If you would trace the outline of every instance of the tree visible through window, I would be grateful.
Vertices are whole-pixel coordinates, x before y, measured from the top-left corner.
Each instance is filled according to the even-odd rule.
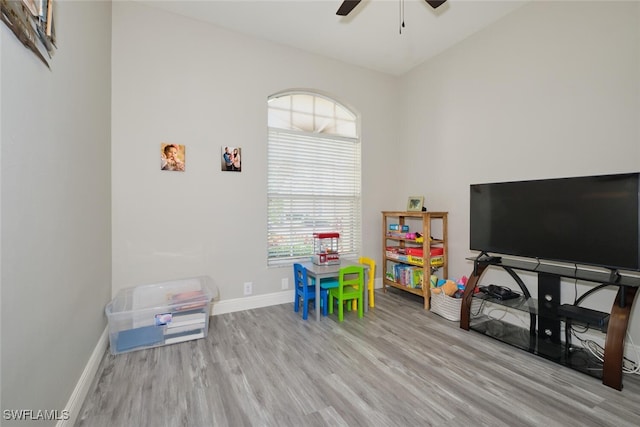
[[[268,152],[268,265],[290,263],[298,259],[309,257],[313,251],[313,232],[340,232],[340,256],[359,255],[361,246],[361,180],[360,143],[357,133],[357,115],[334,100],[318,94],[302,92],[273,95],[268,101],[268,123],[269,129]]]

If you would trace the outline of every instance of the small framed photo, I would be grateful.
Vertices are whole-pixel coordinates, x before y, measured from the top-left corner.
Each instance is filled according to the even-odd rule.
[[[161,148],[160,152],[161,158],[161,170],[170,171],[185,171],[185,154],[186,150],[184,145],[169,143],[161,143]]]
[[[241,172],[242,168],[241,157],[241,147],[222,146],[221,153],[221,171],[228,171]]]
[[[407,211],[422,211],[423,208],[424,198],[423,196],[411,196],[408,198],[407,207]]]

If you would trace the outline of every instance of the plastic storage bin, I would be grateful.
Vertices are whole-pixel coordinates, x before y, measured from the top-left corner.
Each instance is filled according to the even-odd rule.
[[[109,329],[110,351],[113,355],[132,351],[207,337],[211,304],[216,289],[209,276],[201,276],[132,287],[120,290],[116,296],[105,308]]]

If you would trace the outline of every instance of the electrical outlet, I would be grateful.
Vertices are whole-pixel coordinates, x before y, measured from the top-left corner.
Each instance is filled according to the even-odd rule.
[[[288,278],[282,278],[281,285],[281,289],[283,290],[287,290],[289,286],[288,282]]]
[[[252,293],[252,282],[245,282],[244,285],[244,294],[245,296],[253,294]]]

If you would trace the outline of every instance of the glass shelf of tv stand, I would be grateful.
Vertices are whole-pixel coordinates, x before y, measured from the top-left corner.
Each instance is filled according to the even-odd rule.
[[[602,380],[603,365],[599,360],[584,348],[572,346],[568,350],[564,342],[553,342],[537,332],[538,302],[536,298],[522,296],[508,300],[502,300],[488,296],[481,292],[473,296],[474,300],[471,308],[469,328],[474,331],[538,356]],[[513,310],[530,314],[530,320],[529,328],[524,327],[527,320],[523,320],[522,326],[501,320],[494,315],[487,314],[491,308],[506,310]]]
[[[486,295],[482,292],[478,292],[472,297],[475,299],[481,300],[482,302],[495,304],[520,311],[527,312],[536,315],[538,314],[538,301],[536,298],[528,297],[521,295],[521,297],[503,300]]]
[[[564,342],[554,343],[541,337],[525,328],[484,315],[471,317],[470,329],[507,344],[551,361],[568,367],[602,380],[603,364],[587,350],[581,347],[572,346],[568,350]]]

